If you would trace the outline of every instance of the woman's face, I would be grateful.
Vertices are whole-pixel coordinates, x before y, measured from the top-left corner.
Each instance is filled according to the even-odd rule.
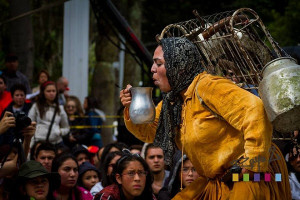
[[[45,98],[47,101],[52,103],[54,100],[56,96],[57,92],[55,85],[47,85],[44,91],[44,94]]]
[[[190,160],[186,160],[185,162],[184,160],[182,175],[183,182],[183,186],[186,187],[191,184],[194,180],[198,178],[199,176]]]
[[[87,153],[79,153],[76,157],[76,159],[78,163],[78,165],[80,165],[84,162],[90,162],[89,155],[88,157]]]
[[[115,165],[120,158],[122,156],[116,155],[110,162],[108,166],[107,173],[108,177],[109,176],[111,175],[113,170],[113,166],[115,166]]]
[[[14,106],[15,105],[17,107],[22,107],[24,105],[26,96],[25,95],[24,91],[20,90],[16,90],[13,95]]]
[[[132,199],[141,195],[144,190],[146,183],[146,173],[145,173],[143,165],[138,161],[130,161],[127,166],[122,173],[123,174],[117,174],[116,177],[117,182],[122,185],[122,189],[126,198],[128,199]]]
[[[90,191],[93,186],[97,183],[99,182],[99,180],[98,173],[96,171],[92,170],[89,170],[85,172],[82,177],[82,182],[85,188]]]
[[[153,73],[153,80],[155,85],[159,87],[161,91],[165,92],[169,92],[171,89],[168,79],[166,75],[165,60],[163,56],[164,56],[164,54],[161,46],[158,46],[155,51],[153,57],[153,64],[151,68],[151,72]]]
[[[77,110],[76,107],[76,102],[72,100],[68,100],[66,106],[66,111],[68,115],[74,115]]]
[[[63,162],[61,166],[58,169],[58,173],[60,174],[61,178],[61,187],[73,188],[76,185],[78,177],[78,168],[77,164],[74,160],[70,158]]]
[[[46,74],[42,72],[39,77],[39,80],[38,81],[40,85],[46,82],[47,80],[48,82],[48,78]]]
[[[49,182],[48,178],[41,176],[34,178],[27,181],[25,185],[25,190],[26,194],[30,197],[32,197],[36,200],[46,200],[49,190]]]

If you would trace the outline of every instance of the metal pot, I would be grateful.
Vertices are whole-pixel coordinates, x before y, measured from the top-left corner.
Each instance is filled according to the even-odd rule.
[[[150,123],[154,121],[155,115],[155,107],[152,98],[152,92],[153,88],[151,87],[132,87],[130,90],[132,96],[132,100],[130,105],[129,112],[130,117],[131,121],[135,124],[139,124]]]
[[[260,83],[258,88],[260,96],[262,100],[269,119],[272,123],[275,129],[276,130],[282,133],[290,133],[294,131],[300,129],[300,65],[297,65],[295,59],[288,57],[281,57],[283,58],[278,58],[266,64],[263,70],[263,79]]]

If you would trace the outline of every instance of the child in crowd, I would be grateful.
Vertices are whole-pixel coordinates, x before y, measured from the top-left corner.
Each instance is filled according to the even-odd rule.
[[[61,200],[92,200],[93,198],[89,191],[79,186],[77,186],[78,174],[78,164],[76,159],[72,154],[64,153],[66,154],[61,154],[54,159],[52,165],[52,172],[57,172],[60,174],[61,178],[61,184],[60,186],[54,193],[55,198]]]
[[[152,191],[152,177],[148,166],[144,159],[137,155],[138,154],[125,153],[117,162],[113,172],[114,178],[114,184],[106,187],[100,192],[95,196],[95,200],[128,200],[132,199],[139,200],[151,200],[156,199]]]
[[[77,144],[78,145],[75,145],[72,149],[72,150],[73,157],[74,155],[77,161],[79,166],[84,162],[91,162],[91,155],[88,150],[86,146]]]
[[[89,162],[83,162],[79,167],[79,172],[78,185],[84,188],[89,191],[90,191],[95,184],[99,182],[100,178],[100,171],[93,165]]]
[[[1,118],[1,120],[4,114],[6,110],[7,111],[8,111],[15,114],[15,113],[19,113],[22,112],[27,116],[29,111],[31,107],[31,103],[28,103],[24,100],[26,100],[26,88],[24,85],[18,84],[16,84],[12,86],[11,89],[12,102],[7,106],[2,114]]]

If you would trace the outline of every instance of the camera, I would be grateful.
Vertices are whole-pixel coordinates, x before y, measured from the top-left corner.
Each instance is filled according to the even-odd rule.
[[[24,150],[22,144],[22,134],[21,130],[27,127],[31,124],[31,120],[30,118],[26,116],[25,112],[19,111],[18,111],[9,116],[13,116],[15,119],[15,127],[8,130],[8,132],[13,134],[14,137],[13,142],[10,146],[10,148],[8,152],[4,157],[1,163],[0,164],[0,168],[2,168],[4,164],[7,160],[8,155],[12,152],[12,148],[15,147],[17,148],[18,160],[18,164],[20,165],[26,161]]]
[[[28,127],[31,123],[31,119],[30,118],[26,116],[25,112],[19,111],[20,112],[15,112],[13,116],[15,117],[16,123],[16,128],[15,128],[18,135],[18,131],[19,132],[24,128]]]

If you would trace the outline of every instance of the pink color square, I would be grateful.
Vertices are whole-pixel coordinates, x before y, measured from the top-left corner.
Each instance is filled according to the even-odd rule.
[[[271,174],[269,173],[265,173],[265,180],[266,182],[270,182],[271,180]]]

